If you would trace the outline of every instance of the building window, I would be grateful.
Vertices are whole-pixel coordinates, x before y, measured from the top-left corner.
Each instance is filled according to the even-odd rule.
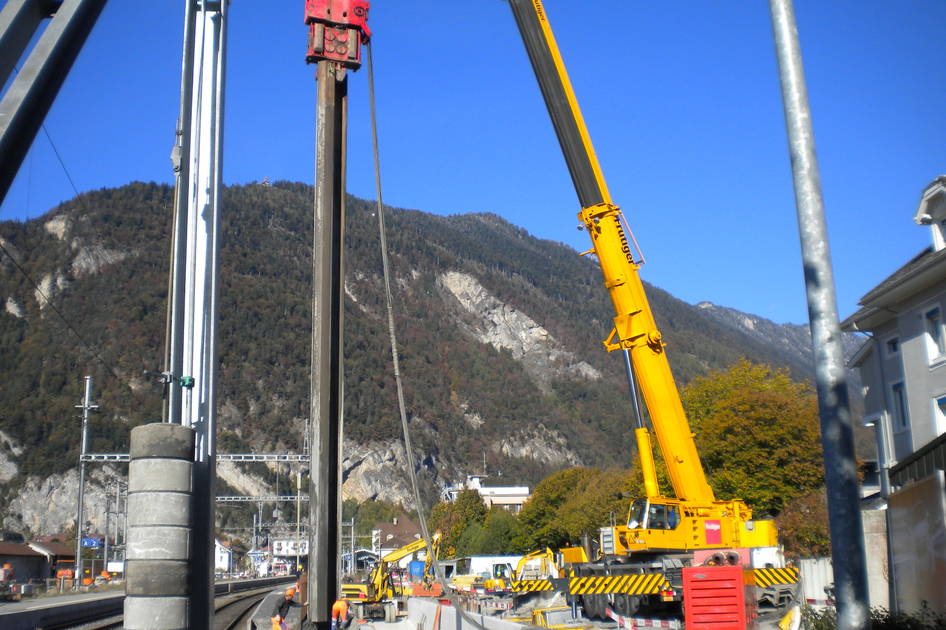
[[[937,307],[926,312],[924,316],[925,333],[927,342],[928,354],[930,363],[942,358],[946,353],[942,318],[940,308]]]
[[[892,337],[887,339],[885,343],[886,357],[892,357],[898,355],[900,350],[899,341],[898,337]]]
[[[894,423],[894,428],[899,431],[907,428],[909,423],[908,409],[904,384],[903,382],[891,385]]]
[[[933,398],[934,429],[935,428],[936,435],[946,433],[946,394]]]

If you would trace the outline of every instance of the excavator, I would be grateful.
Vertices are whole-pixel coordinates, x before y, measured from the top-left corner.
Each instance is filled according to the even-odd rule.
[[[580,255],[595,255],[614,309],[613,327],[602,343],[608,352],[622,352],[635,420],[635,438],[646,495],[632,502],[626,523],[600,529],[601,559],[569,565],[569,595],[581,595],[586,614],[602,617],[608,604],[628,616],[641,607],[659,608],[661,603],[679,602],[681,569],[702,555],[716,562],[778,565],[778,540],[774,521],[753,519],[752,511],[741,499],[718,500],[707,480],[672,374],[662,335],[658,329],[640,277],[642,257],[621,210],[612,200],[541,0],[508,0],[553,124],[579,200],[578,227],[590,236],[592,248]],[[670,497],[660,493],[651,436],[655,436],[674,492]],[[641,404],[642,399],[653,429],[646,427]]]
[[[387,622],[395,622],[398,609],[398,596],[410,595],[396,587],[391,577],[391,565],[426,548],[425,539],[418,539],[382,557],[371,572],[367,585],[361,584],[342,585],[343,596],[351,601],[353,619],[383,619]],[[438,531],[431,538],[433,549],[428,551],[425,561],[422,582],[425,589],[430,590],[434,578],[433,563],[439,552],[441,536]]]

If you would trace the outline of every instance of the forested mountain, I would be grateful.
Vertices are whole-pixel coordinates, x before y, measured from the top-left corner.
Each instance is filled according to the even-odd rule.
[[[456,480],[485,465],[511,482],[532,483],[550,471],[570,465],[626,465],[632,456],[629,411],[620,356],[604,353],[600,343],[611,327],[612,310],[595,263],[562,244],[538,239],[494,214],[441,216],[393,208],[387,220],[402,371],[415,442],[429,488]],[[161,418],[162,387],[143,371],[162,368],[172,190],[164,185],[137,183],[84,194],[31,221],[0,223],[0,327],[0,505],[7,505],[7,523],[36,529],[38,520],[25,514],[29,501],[24,494],[76,467],[79,429],[76,408],[86,373],[95,378],[94,452],[126,452],[129,427]],[[219,411],[220,452],[301,452],[308,405],[312,188],[301,183],[233,186],[224,190],[220,256]],[[399,423],[386,327],[376,220],[373,204],[349,197],[345,237],[345,371],[346,490],[352,497],[406,501]],[[648,289],[679,383],[744,358],[790,368],[797,379],[811,376],[802,354],[731,325],[652,286]],[[253,481],[232,467],[222,467],[223,480],[236,488],[249,488]],[[15,267],[19,264],[38,288]]]

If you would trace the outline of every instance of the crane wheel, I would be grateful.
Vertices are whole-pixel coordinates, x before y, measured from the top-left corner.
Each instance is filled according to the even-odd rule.
[[[614,594],[614,604],[615,610],[620,616],[630,617],[637,613],[641,603],[639,597],[625,594]]]

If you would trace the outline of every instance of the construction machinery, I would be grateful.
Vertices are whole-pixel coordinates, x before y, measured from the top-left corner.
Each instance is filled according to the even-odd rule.
[[[371,572],[367,585],[342,585],[343,596],[351,600],[352,615],[356,619],[383,619],[387,622],[395,621],[398,610],[398,599],[411,593],[396,587],[391,575],[393,567],[400,560],[427,548],[425,539],[418,539],[391,552],[382,557]],[[433,580],[433,562],[439,551],[440,535],[438,531],[432,538],[432,549],[427,550],[423,580],[424,587],[429,588]]]
[[[718,500],[707,481],[671,370],[661,334],[657,327],[639,273],[643,259],[622,213],[612,200],[541,0],[509,0],[560,144],[580,202],[579,227],[588,233],[593,247],[581,255],[595,255],[615,311],[614,326],[602,343],[608,351],[622,351],[636,424],[635,436],[646,496],[633,502],[626,523],[601,529],[600,560],[569,565],[568,594],[581,595],[588,616],[603,616],[609,604],[626,616],[642,606],[680,605],[682,567],[698,562],[698,552],[721,553],[728,562],[780,566],[776,528],[771,520],[754,520],[751,509],[740,499]],[[673,490],[673,496],[662,495],[658,483],[651,435],[655,435]],[[648,412],[652,431],[645,426],[640,399]]]

